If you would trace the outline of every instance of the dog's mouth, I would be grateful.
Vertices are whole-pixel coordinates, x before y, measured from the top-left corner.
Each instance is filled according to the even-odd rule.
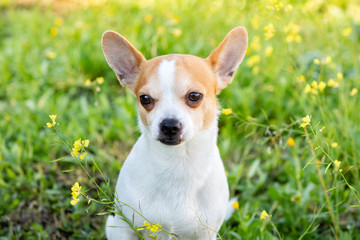
[[[182,141],[181,139],[177,138],[160,138],[159,141],[164,144],[167,145],[172,146],[179,145]]]

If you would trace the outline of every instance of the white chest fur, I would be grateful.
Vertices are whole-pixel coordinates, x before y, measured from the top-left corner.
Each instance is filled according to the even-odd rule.
[[[118,200],[127,204],[141,213],[146,218],[154,223],[159,223],[170,232],[176,234],[182,239],[213,239],[222,224],[226,210],[229,195],[227,181],[216,143],[217,128],[215,124],[213,129],[200,132],[189,142],[177,147],[168,147],[147,137],[145,132],[138,140],[124,164],[119,177],[116,189]],[[136,227],[143,225],[144,219],[130,208],[122,206],[122,210],[129,220],[134,218]],[[158,239],[170,239],[168,233],[162,233]],[[117,222],[120,227],[125,224]]]

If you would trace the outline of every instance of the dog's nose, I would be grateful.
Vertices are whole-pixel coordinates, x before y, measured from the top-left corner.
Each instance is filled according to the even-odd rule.
[[[177,135],[181,130],[181,122],[176,119],[172,119],[168,118],[170,119],[165,119],[161,122],[160,127],[161,132],[166,136],[170,137],[173,136]]]

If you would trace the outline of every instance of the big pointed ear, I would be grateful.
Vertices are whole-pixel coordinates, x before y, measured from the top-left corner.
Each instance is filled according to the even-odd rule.
[[[231,82],[239,65],[242,61],[245,55],[248,43],[248,38],[246,29],[242,27],[238,27],[230,31],[225,38],[215,50],[213,50],[207,59],[210,63],[213,69],[217,76],[217,94]]]
[[[117,33],[113,31],[106,31],[102,37],[102,46],[103,52],[107,61],[109,65],[114,71],[121,84],[130,88],[134,93],[134,84],[140,72],[140,66],[142,62],[146,61],[142,54],[133,47],[124,37]]]

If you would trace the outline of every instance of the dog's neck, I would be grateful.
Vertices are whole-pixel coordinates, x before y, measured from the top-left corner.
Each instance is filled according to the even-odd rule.
[[[158,179],[163,179],[164,184],[162,186],[163,189],[172,189],[174,182],[189,182],[190,185],[194,184],[195,179],[199,184],[208,177],[209,172],[217,165],[216,161],[220,160],[219,151],[216,144],[217,140],[218,127],[216,118],[209,128],[201,130],[194,135],[194,137],[190,140],[177,146],[168,146],[154,139],[148,130],[142,128],[142,133],[135,147],[142,152],[142,156],[143,164],[148,164],[148,174],[152,174],[156,175]],[[195,191],[200,187],[196,185],[189,188]]]

